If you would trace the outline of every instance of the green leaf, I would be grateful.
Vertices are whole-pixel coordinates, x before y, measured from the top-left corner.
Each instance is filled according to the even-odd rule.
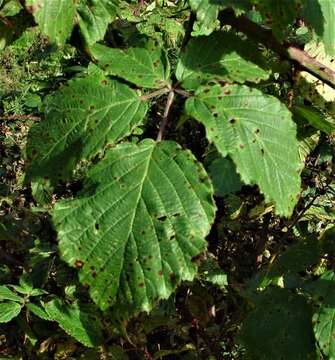
[[[27,309],[33,313],[35,315],[39,317],[44,320],[51,320],[49,316],[46,312],[41,306],[31,303],[27,303],[26,305]]]
[[[313,284],[314,288],[314,294],[317,298],[318,306],[313,318],[314,331],[315,337],[324,355],[330,360],[335,359],[335,340],[334,342],[335,334],[335,273],[332,271],[327,271]]]
[[[229,155],[235,164],[243,182],[247,184],[257,184],[264,195],[266,202],[274,201],[277,214],[285,216],[291,215],[297,201],[297,197],[300,191],[300,174],[301,165],[298,152],[298,144],[296,138],[296,125],[291,119],[291,114],[279,100],[271,96],[265,95],[258,90],[238,85],[229,85],[223,86],[216,85],[209,87],[200,87],[193,98],[189,98],[186,103],[186,109],[189,114],[205,125],[208,140],[214,143],[218,151],[224,156]]]
[[[269,78],[270,72],[266,68],[264,58],[253,43],[248,40],[244,40],[235,34],[222,31],[212,33],[210,36],[201,36],[193,39],[189,42],[185,52],[182,53],[177,66],[176,73],[177,78],[185,88],[191,89],[195,89],[200,85],[214,80],[243,83],[247,81],[256,82]]]
[[[42,32],[51,39],[50,40],[60,46],[64,45],[71,33],[74,25],[75,7],[73,1],[65,0],[26,0],[26,6],[27,10],[32,13]]]
[[[4,17],[9,17],[17,15],[23,8],[19,1],[20,0],[11,0],[7,2],[6,2],[4,6],[1,9],[0,14]]]
[[[21,305],[15,302],[13,302],[9,301],[11,302],[6,302],[0,303],[0,323],[6,323],[13,319],[14,318],[20,313],[21,309]]]
[[[335,56],[335,25],[334,27],[335,19],[335,5],[334,0],[304,0],[303,13],[304,18],[314,29],[316,34],[323,42],[325,46],[326,53],[331,56]]]
[[[58,231],[59,245],[62,258],[71,265],[80,269],[79,273],[80,281],[89,286],[91,297],[103,310],[114,304],[116,315],[120,317],[128,317],[139,311],[150,311],[153,305],[160,299],[167,298],[182,280],[192,280],[196,272],[196,265],[191,259],[206,248],[205,238],[214,219],[215,207],[212,196],[213,191],[206,172],[189,151],[184,151],[175,142],[165,141],[157,144],[148,139],[138,144],[122,144],[109,151],[104,159],[89,172],[87,181],[79,199],[57,202],[53,212],[53,220]]]
[[[169,67],[168,60],[164,51],[160,48],[155,46],[153,42],[148,42],[147,47],[135,47],[122,50],[123,49],[110,48],[100,44],[96,44],[90,48],[91,55],[97,60],[99,65],[109,74],[118,76],[127,80],[141,87],[150,88],[160,88],[165,86],[170,83],[169,76]]]
[[[80,0],[77,6],[77,15],[79,19],[78,23],[81,32],[87,44],[90,45],[104,38],[108,25],[114,20],[116,13],[116,6],[114,0],[94,0],[92,1]]]
[[[114,144],[124,137],[130,134],[143,120],[147,107],[140,99],[136,92],[125,85],[118,82],[92,76],[88,78],[81,78],[72,80],[52,96],[47,103],[44,120],[32,127],[28,137],[27,148],[27,157],[29,165],[27,171],[27,181],[31,180],[48,177],[55,182],[56,178],[68,177],[79,160],[88,159],[102,151],[107,144]]]
[[[59,299],[55,299],[48,302],[43,305],[50,319],[56,321],[63,330],[68,334],[74,337],[78,341],[88,347],[94,347],[101,344],[103,340],[101,329],[101,325],[99,321],[96,317],[91,307],[80,305],[76,303],[72,304],[63,304]]]
[[[310,239],[305,241],[300,241],[290,246],[287,251],[281,254],[271,266],[269,276],[273,277],[283,275],[281,274],[303,271],[305,271],[308,267],[319,263],[321,256],[322,252],[321,241],[314,239]]]
[[[233,8],[237,14],[241,14],[250,8],[248,1],[240,0],[191,0],[189,1],[191,9],[195,12],[197,17],[197,21],[200,22],[202,29],[209,28],[213,22],[217,19],[219,10],[229,7]]]
[[[316,359],[314,346],[314,342],[311,318],[311,311],[305,300],[302,296],[295,295],[288,290],[275,287],[266,289],[256,297],[256,307],[248,316],[243,323],[240,336],[243,344],[246,349],[250,359],[261,360],[297,360]]]
[[[326,133],[327,134],[331,134],[335,129],[335,124],[330,121],[328,121],[326,116],[321,113],[318,109],[301,105],[295,105],[292,110],[292,111],[295,115],[307,120],[313,127]]]
[[[20,302],[23,300],[21,297],[17,295],[13,292],[6,286],[2,286],[1,284],[0,289],[0,301],[5,300],[10,300]]]
[[[272,30],[279,39],[283,39],[288,32],[285,33],[286,28],[293,23],[300,9],[301,5],[301,0],[282,0],[278,1],[272,0],[252,0],[252,3],[255,4],[256,8],[261,14],[266,24],[267,25],[272,28]]]
[[[223,197],[229,194],[235,193],[241,190],[243,184],[238,173],[236,172],[236,168],[234,163],[228,157],[224,158],[219,155],[219,156],[210,163],[208,167],[208,171],[214,187],[216,195]]]

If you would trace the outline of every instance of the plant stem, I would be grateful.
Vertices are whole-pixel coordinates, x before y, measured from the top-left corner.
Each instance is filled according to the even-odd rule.
[[[157,96],[159,96],[167,93],[170,92],[170,88],[166,87],[164,87],[146,95],[139,96],[142,101],[145,101]]]
[[[186,28],[184,37],[182,41],[181,48],[180,47],[181,52],[184,51],[187,45],[187,44],[191,38],[191,34],[193,29],[193,26],[196,20],[196,16],[194,12],[191,12],[188,23],[187,24],[187,28]]]
[[[286,44],[281,44],[275,37],[270,29],[267,29],[259,25],[242,15],[237,17],[232,10],[229,9],[219,12],[219,20],[222,25],[230,25],[235,29],[245,34],[252,39],[263,44],[267,47],[274,51],[282,57],[299,65],[304,70],[308,72],[324,82],[333,88],[335,88],[335,72],[326,66],[316,60],[304,51],[296,47]]]
[[[157,137],[156,142],[160,142],[162,140],[164,131],[168,122],[169,115],[172,108],[172,105],[174,100],[175,92],[171,89],[168,95],[163,117],[161,122],[160,125],[159,131]]]

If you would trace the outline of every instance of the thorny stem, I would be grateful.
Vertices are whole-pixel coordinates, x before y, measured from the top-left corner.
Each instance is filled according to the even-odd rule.
[[[161,122],[160,125],[159,131],[157,137],[156,142],[160,142],[162,140],[164,131],[167,125],[170,112],[172,108],[172,106],[174,99],[175,93],[173,89],[172,88],[169,92],[165,108],[163,117]]]
[[[271,30],[263,27],[250,20],[246,16],[237,16],[229,9],[219,12],[219,18],[221,25],[230,25],[238,31],[242,32],[254,40],[263,44],[275,52],[282,57],[299,65],[301,69],[305,70],[333,88],[335,88],[335,72],[319,62],[304,51],[296,47],[286,44],[282,44],[276,39]]]

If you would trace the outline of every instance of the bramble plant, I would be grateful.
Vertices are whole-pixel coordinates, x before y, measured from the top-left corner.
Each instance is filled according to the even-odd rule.
[[[4,334],[5,354],[8,358],[159,359],[335,359],[335,208],[334,156],[335,146],[335,0],[205,0],[140,2],[111,0],[0,0],[0,24],[4,88],[2,92],[1,175],[4,180],[0,195],[1,214],[0,231],[2,268],[0,274],[0,328],[5,334],[11,327],[20,337],[15,346]]]

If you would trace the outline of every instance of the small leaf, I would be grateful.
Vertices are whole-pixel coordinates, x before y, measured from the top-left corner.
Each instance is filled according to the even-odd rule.
[[[96,44],[89,49],[93,57],[97,60],[99,65],[109,74],[116,75],[129,81],[141,87],[150,88],[160,88],[169,84],[169,69],[168,60],[164,51],[159,47],[155,46],[153,42],[148,42],[146,47],[135,47],[122,50],[123,49],[110,48],[100,44]]]
[[[64,45],[71,33],[74,25],[75,7],[73,1],[65,0],[26,0],[26,6],[27,10],[32,13],[42,32],[49,37],[52,42],[56,42],[60,46]]]
[[[212,196],[212,187],[203,168],[189,151],[184,151],[173,141],[164,141],[157,144],[149,139],[138,144],[122,144],[110,150],[102,161],[89,172],[88,178],[80,197],[74,200],[61,201],[56,204],[53,213],[53,220],[58,231],[59,245],[62,258],[70,265],[78,268],[80,281],[88,287],[92,298],[103,310],[115,304],[115,315],[120,317],[129,317],[140,311],[149,311],[158,300],[167,298],[182,280],[192,280],[198,267],[191,259],[206,248],[205,238],[214,219],[215,207]]]
[[[189,98],[186,103],[186,112],[205,125],[207,138],[214,143],[218,151],[224,156],[229,155],[235,164],[243,182],[247,184],[257,184],[264,195],[266,202],[274,201],[277,214],[287,216],[291,215],[297,200],[300,189],[300,174],[301,165],[298,152],[298,144],[296,138],[296,125],[291,119],[291,114],[283,104],[276,98],[263,94],[258,90],[238,85],[229,85],[223,86],[216,85],[209,87],[200,87],[193,98]]]
[[[322,111],[317,110],[317,109],[301,105],[295,105],[292,110],[293,114],[308,121],[309,122],[311,126],[326,133],[327,134],[331,134],[335,129],[335,122],[328,121],[325,115],[320,112]]]
[[[88,347],[94,347],[101,344],[103,341],[101,330],[101,325],[98,320],[93,314],[93,310],[88,307],[82,308],[78,303],[70,304],[63,304],[59,299],[55,299],[44,304],[44,307],[50,319],[56,321],[63,330],[70,335],[83,344]]]
[[[70,176],[76,164],[81,160],[88,159],[104,149],[107,144],[113,144],[131,133],[143,120],[147,107],[140,99],[136,92],[119,82],[92,76],[88,78],[82,78],[71,80],[68,85],[59,90],[47,103],[45,114],[46,119],[33,126],[28,136],[27,149],[28,168],[26,177],[28,181],[40,178],[49,178],[55,182],[57,178],[66,178]]]
[[[266,68],[264,60],[259,51],[255,50],[256,45],[249,41],[244,40],[235,34],[222,31],[212,33],[210,36],[201,36],[193,39],[189,42],[185,52],[183,52],[177,65],[176,74],[177,79],[181,81],[184,87],[188,89],[195,89],[200,85],[216,80],[243,83],[247,81],[256,82],[269,78],[270,73]]]
[[[311,310],[302,296],[296,295],[285,289],[275,287],[273,288],[268,288],[256,297],[256,307],[243,322],[240,337],[250,359],[265,360],[295,360],[316,359],[311,318]]]
[[[23,8],[19,0],[9,0],[1,9],[0,14],[4,17],[9,17],[17,15]]]
[[[46,312],[41,306],[31,303],[27,303],[26,305],[27,309],[33,313],[35,315],[39,317],[44,320],[51,320],[49,316]]]
[[[0,288],[0,301],[5,300],[11,300],[15,301],[20,302],[23,300],[21,297],[17,295],[13,292],[6,286],[1,285]]]
[[[0,323],[6,323],[13,319],[14,318],[20,313],[21,309],[21,305],[15,302],[4,302],[0,303]]]
[[[116,3],[112,0],[104,0],[92,1],[80,0],[77,5],[77,15],[79,19],[78,24],[81,32],[88,46],[104,38],[108,25],[115,19],[116,13]]]

